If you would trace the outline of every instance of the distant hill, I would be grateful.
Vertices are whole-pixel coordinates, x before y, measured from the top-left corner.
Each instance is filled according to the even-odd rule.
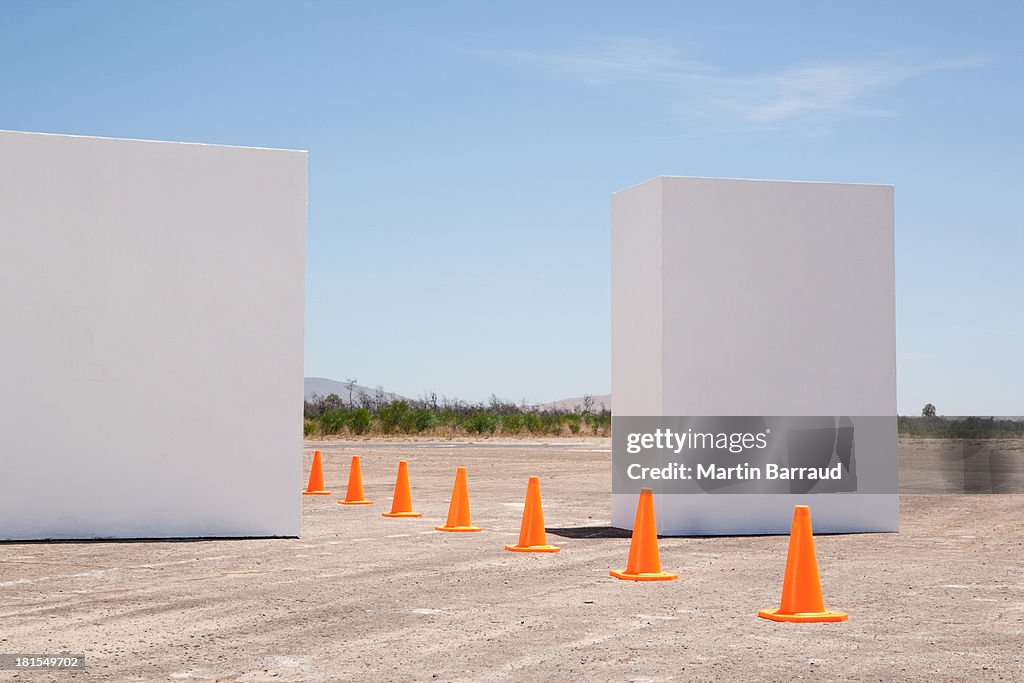
[[[557,409],[574,410],[577,406],[583,408],[584,396],[579,396],[541,404],[538,404],[537,408],[546,409]],[[594,411],[601,411],[602,407],[610,411],[611,409],[611,393],[604,394],[595,394],[591,395]]]
[[[335,393],[347,403],[349,399],[349,390],[345,382],[326,378],[314,377],[304,377],[304,393],[307,400],[314,393],[324,397]],[[583,404],[583,395],[549,402],[534,404],[536,409],[574,410],[578,407],[582,410]],[[593,401],[593,411],[599,412],[603,409],[611,410],[611,393],[591,394]],[[352,387],[352,401],[356,403],[361,392],[373,397],[378,392],[375,388],[357,384]],[[413,400],[408,397],[392,392],[383,391],[383,397],[386,402],[397,400]],[[1024,420],[1024,416],[994,416],[998,419],[1019,421]],[[965,416],[942,416],[948,420],[953,421],[964,420]],[[987,418],[989,415],[980,415]]]
[[[314,393],[321,396],[327,396],[331,394],[337,394],[346,404],[349,400],[349,386],[344,382],[326,378],[312,377],[304,377],[304,395],[307,400]],[[358,397],[361,392],[374,397],[378,391],[374,388],[356,384],[352,386],[351,397],[353,402],[358,402]],[[410,400],[406,397],[392,392],[385,392],[383,394],[385,400],[389,402],[395,400]]]
[[[335,393],[345,402],[349,402],[349,388],[345,382],[326,378],[314,377],[304,377],[304,390],[305,398],[309,399],[313,393],[324,397]],[[580,396],[551,402],[535,404],[538,409],[550,409],[573,410],[578,406],[582,409],[584,396]],[[592,394],[594,411],[601,411],[603,406],[606,410],[611,410],[611,394]],[[374,397],[378,391],[374,388],[363,385],[354,384],[351,393],[352,401],[357,403],[361,392]],[[413,400],[405,396],[391,392],[384,391],[383,396],[385,401],[389,402],[395,400]]]

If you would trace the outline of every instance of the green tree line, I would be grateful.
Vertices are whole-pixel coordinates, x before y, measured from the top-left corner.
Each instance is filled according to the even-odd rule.
[[[433,394],[418,400],[384,400],[381,391],[375,396],[363,393],[347,402],[336,394],[321,396],[313,394],[304,403],[304,432],[306,436],[341,435],[423,435],[446,436],[473,435],[533,435],[537,436],[578,435],[609,436],[611,427],[611,413],[604,405],[595,406],[592,398],[584,397],[583,402],[571,409],[538,408],[501,400],[493,395],[488,403],[472,403],[442,399]]]
[[[595,406],[592,397],[584,397],[581,404],[569,409],[541,408],[505,401],[493,396],[488,402],[472,403],[438,398],[435,394],[416,400],[386,400],[379,390],[374,396],[361,392],[346,401],[336,394],[324,396],[313,394],[304,403],[304,434],[311,437],[330,435],[401,435],[456,436],[506,435],[561,436],[579,435],[610,436],[612,414],[605,405]],[[927,404],[919,416],[898,416],[898,431],[901,436],[918,437],[978,439],[987,438],[1024,438],[1024,420],[992,417],[949,418],[935,415],[935,406]]]
[[[1024,421],[993,417],[980,417],[948,418],[934,415],[934,409],[926,410],[921,417],[898,416],[898,431],[901,436],[948,438],[980,439],[995,438],[1024,438]]]

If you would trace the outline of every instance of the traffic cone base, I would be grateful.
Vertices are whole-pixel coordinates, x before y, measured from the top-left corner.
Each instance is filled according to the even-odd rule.
[[[648,573],[639,573],[633,574],[623,570],[611,570],[610,575],[618,579],[637,581],[659,581],[674,580],[678,579],[678,574],[666,572]]]
[[[842,622],[848,620],[848,614],[825,609],[815,553],[812,528],[809,509],[807,505],[795,505],[794,510],[780,608],[760,610],[757,616],[776,622],[797,622],[801,623],[824,622]]]
[[[375,503],[372,501],[364,500],[360,500],[350,501],[344,500],[342,501],[337,501],[339,505],[371,505]]]
[[[530,552],[553,553],[558,552],[562,549],[556,546],[550,545],[524,546],[514,545],[505,545],[505,550],[516,552]]]
[[[303,490],[302,493],[304,495],[330,495],[333,493],[330,491],[323,490],[321,491],[313,491]]]
[[[414,512],[383,512],[381,516],[392,518],[415,518],[422,517],[422,513]]]
[[[483,528],[472,526],[435,526],[435,530],[447,532],[481,532]]]
[[[768,609],[758,611],[758,616],[762,618],[778,622],[801,622],[805,623],[816,622],[840,622],[847,621],[848,617],[846,613],[831,611],[789,614],[780,614],[778,609]]]

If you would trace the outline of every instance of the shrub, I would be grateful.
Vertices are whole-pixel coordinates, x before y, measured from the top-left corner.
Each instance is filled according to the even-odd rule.
[[[512,435],[519,434],[525,426],[525,419],[523,414],[517,412],[503,415],[500,418],[500,429],[502,433]]]
[[[409,404],[405,401],[394,401],[390,404],[382,407],[376,412],[380,423],[382,433],[387,434],[393,433],[399,426],[403,418],[409,411]]]
[[[539,414],[530,412],[532,413],[526,413],[524,417],[525,428],[532,434],[540,434],[544,432],[545,428],[544,422]]]
[[[611,414],[595,414],[590,416],[588,422],[590,423],[593,433],[604,436],[608,436],[610,434],[611,426]]]
[[[463,426],[468,432],[478,434],[491,433],[495,432],[498,426],[498,419],[494,415],[481,411],[477,411],[470,415],[464,422]]]
[[[541,416],[543,428],[543,433],[554,435],[559,435],[562,431],[562,416],[555,414],[546,414]]]
[[[566,416],[566,421],[571,433],[575,435],[579,434],[582,420],[581,415],[573,413]]]
[[[349,427],[353,434],[360,435],[365,434],[370,428],[372,416],[367,409],[361,407],[351,412],[348,421]]]
[[[320,423],[321,431],[326,434],[337,434],[344,430],[349,418],[349,412],[344,409],[339,409],[324,413],[320,418]]]
[[[304,437],[308,437],[314,435],[317,431],[317,423],[311,420],[304,420]]]
[[[439,424],[450,428],[455,429],[462,427],[463,420],[459,413],[448,410],[440,413],[438,419]]]
[[[436,414],[430,410],[424,409],[417,409],[404,413],[401,417],[398,424],[399,430],[403,433],[410,433],[414,434],[426,431],[436,427],[438,420]]]

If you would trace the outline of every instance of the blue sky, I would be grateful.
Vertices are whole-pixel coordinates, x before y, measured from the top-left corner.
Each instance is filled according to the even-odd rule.
[[[201,3],[5,2],[0,3],[0,128],[7,129],[309,149],[310,159],[306,374],[347,378],[414,396],[431,389],[447,396],[544,400],[609,390],[609,204],[611,192],[660,174],[886,183],[896,185],[899,411],[914,414],[929,400],[944,414],[1024,414],[1024,83],[1022,63],[1022,2],[521,3]]]

